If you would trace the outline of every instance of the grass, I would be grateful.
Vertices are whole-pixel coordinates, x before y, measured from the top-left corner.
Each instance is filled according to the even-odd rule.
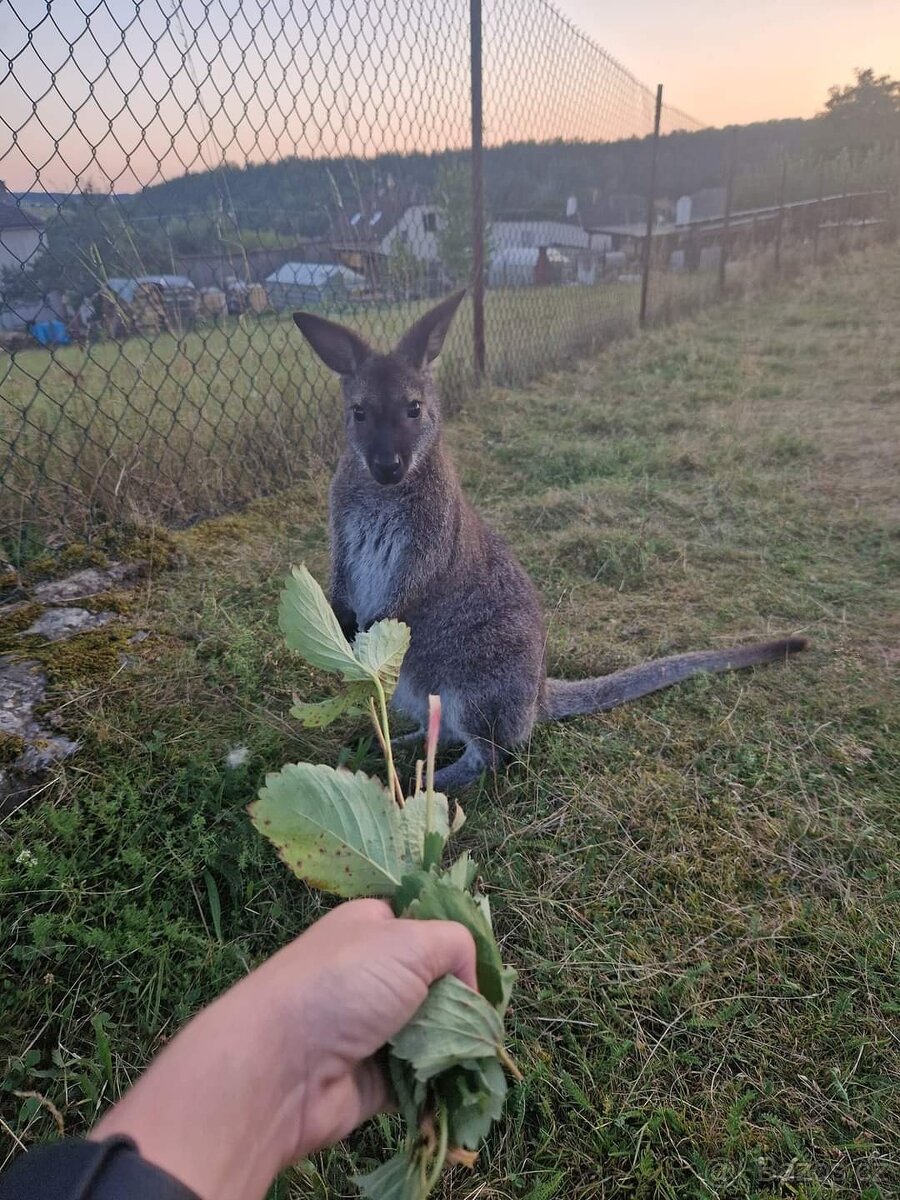
[[[696,681],[609,714],[541,728],[509,769],[468,796],[462,841],[484,865],[505,955],[522,973],[511,1019],[515,1057],[527,1074],[474,1177],[456,1169],[444,1191],[456,1200],[640,1197],[649,1200],[887,1199],[900,1193],[897,912],[900,899],[900,708],[896,686],[900,564],[896,478],[900,398],[900,247],[868,252],[754,303],[735,302],[690,322],[617,343],[595,360],[526,388],[486,390],[452,423],[451,436],[469,493],[514,545],[542,588],[550,618],[549,660],[554,674],[592,674],[662,653],[799,630],[813,649],[788,667]],[[326,571],[325,477],[314,476],[291,492],[175,535],[181,565],[151,578],[131,600],[128,625],[153,631],[133,652],[137,664],[62,690],[68,727],[85,745],[31,804],[2,825],[2,1018],[8,1064],[3,1115],[8,1151],[56,1133],[51,1101],[71,1133],[84,1129],[197,1007],[314,918],[326,902],[292,880],[243,813],[266,769],[296,758],[378,766],[364,725],[303,733],[286,717],[292,691],[319,698],[329,686],[283,650],[273,620],[277,591],[288,562],[305,559],[321,579]],[[371,1166],[397,1128],[386,1119],[280,1181],[278,1198],[348,1197],[350,1171]],[[228,770],[226,752],[246,744],[247,764]]]
[[[13,531],[23,520],[34,519],[46,526],[55,518],[76,527],[110,517],[185,522],[296,482],[299,477],[332,461],[342,422],[337,381],[315,358],[288,316],[268,315],[203,327],[179,337],[169,334],[56,349],[22,351],[0,363],[0,441],[5,489],[0,499],[0,526]],[[521,381],[580,352],[592,351],[635,322],[637,299],[634,285],[492,291],[486,309],[491,379],[508,383]],[[376,345],[390,346],[427,305],[421,302],[331,314],[356,326]],[[451,404],[469,392],[472,377],[470,305],[459,316],[441,366],[442,384]]]
[[[341,423],[337,382],[312,354],[288,317],[269,314],[204,326],[179,337],[167,333],[83,346],[21,351],[0,360],[0,536],[18,539],[23,526],[78,535],[112,519],[186,523],[285,488],[333,461]],[[487,375],[492,384],[514,386],[594,352],[636,327],[639,289],[634,282],[605,282],[595,286],[488,290],[486,301]],[[650,320],[661,323],[718,300],[715,271],[682,276],[656,270],[651,289]],[[442,387],[450,405],[457,408],[472,390],[473,371],[470,304],[463,305],[440,365]],[[377,345],[389,346],[427,305],[419,302],[333,313],[355,325]],[[729,264],[729,290],[758,286],[772,276],[771,250]],[[790,247],[785,253],[785,274],[810,257],[810,247]]]

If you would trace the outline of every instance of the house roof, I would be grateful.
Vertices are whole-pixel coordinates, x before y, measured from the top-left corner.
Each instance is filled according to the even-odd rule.
[[[134,298],[139,284],[149,284],[158,286],[163,291],[180,290],[184,289],[195,290],[193,282],[185,276],[169,275],[148,275],[135,278],[117,277],[109,277],[104,284],[105,290],[112,292],[124,302],[129,304]]]
[[[138,277],[137,282],[154,284],[163,289],[194,289],[194,283],[186,276],[178,275],[160,274],[162,275],[145,275]]]
[[[31,229],[38,233],[43,227],[43,222],[20,208],[18,204],[0,200],[0,230],[19,229]]]
[[[343,265],[334,263],[320,263],[288,262],[266,277],[266,284],[275,284],[312,287],[323,287],[338,280],[348,286],[357,286],[365,283],[361,276]]]
[[[394,227],[408,208],[425,203],[427,199],[426,191],[417,185],[409,186],[389,185],[376,190],[361,198],[354,204],[339,209],[332,226],[332,237],[343,244],[360,245],[381,241]]]

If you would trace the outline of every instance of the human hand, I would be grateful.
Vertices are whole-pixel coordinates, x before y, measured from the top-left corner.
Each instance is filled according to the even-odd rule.
[[[259,970],[255,982],[270,1008],[274,997],[281,997],[286,1087],[302,1080],[302,1095],[298,1095],[295,1141],[286,1157],[289,1162],[338,1140],[385,1107],[389,1099],[385,1078],[370,1057],[407,1023],[425,999],[430,985],[444,975],[453,973],[472,988],[476,988],[474,942],[466,929],[454,923],[397,919],[384,901],[362,900],[340,905]]]
[[[137,1084],[101,1121],[91,1136],[99,1140],[120,1132],[132,1137],[145,1157],[191,1187],[204,1200],[248,1200],[263,1196],[274,1175],[291,1162],[337,1140],[384,1107],[388,1100],[387,1083],[370,1057],[409,1021],[438,977],[451,973],[475,988],[475,952],[470,933],[455,923],[397,919],[384,901],[360,900],[340,905],[200,1014],[171,1044]]]

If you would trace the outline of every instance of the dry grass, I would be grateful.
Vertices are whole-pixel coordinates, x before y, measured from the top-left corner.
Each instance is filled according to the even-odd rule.
[[[341,421],[337,382],[313,356],[288,316],[236,319],[178,337],[168,334],[47,351],[38,349],[17,353],[0,367],[0,464],[4,464],[0,511],[0,531],[15,532],[24,521],[35,520],[46,529],[58,522],[70,530],[121,518],[183,523],[295,483],[334,459]],[[487,328],[490,380],[519,383],[580,353],[593,352],[635,323],[637,290],[630,285],[492,291],[487,300]],[[463,307],[440,365],[442,386],[451,407],[472,390],[471,312]],[[419,303],[331,314],[356,326],[376,345],[389,347],[426,306]]]
[[[18,353],[0,365],[0,464],[0,531],[8,535],[31,523],[46,531],[75,531],[122,519],[185,523],[284,488],[333,461],[340,423],[337,386],[297,333],[289,317],[269,315],[202,327],[179,338],[168,334],[48,351],[37,349]],[[486,301],[488,381],[512,387],[597,350],[636,328],[638,285],[606,282],[595,287],[490,290]],[[649,312],[651,322],[661,325],[719,302],[716,273],[677,274],[654,271]],[[464,305],[440,364],[442,390],[453,408],[472,392],[471,313]],[[389,346],[424,307],[423,303],[338,312],[378,345]],[[730,262],[726,281],[730,294],[756,294],[771,285],[775,276],[771,250]],[[812,246],[787,246],[783,260],[783,277],[796,278],[810,263]],[[836,246],[823,239],[822,257],[836,253]]]

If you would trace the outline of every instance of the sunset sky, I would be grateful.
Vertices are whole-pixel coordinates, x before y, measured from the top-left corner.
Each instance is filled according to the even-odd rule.
[[[591,0],[559,0],[556,7],[649,85],[661,82],[672,103],[710,124],[745,123],[779,117],[811,116],[821,109],[831,84],[851,82],[853,68],[871,66],[878,72],[900,77],[900,0],[745,0],[631,0],[630,4]]]
[[[295,154],[313,157],[462,147],[468,143],[468,0],[379,0],[329,0],[55,0],[48,8],[25,0],[0,0],[0,65],[0,115],[0,177],[14,190],[62,190],[90,183],[100,190],[126,192],[190,171],[231,163],[270,161]],[[849,82],[856,66],[900,76],[900,0],[630,0],[559,0],[559,11],[594,40],[596,47],[575,35],[542,0],[484,0],[485,139],[488,144],[525,139],[614,139],[650,131],[653,87],[662,81],[668,103],[710,125],[813,114],[821,108],[830,84]],[[597,52],[601,46],[625,71]]]

